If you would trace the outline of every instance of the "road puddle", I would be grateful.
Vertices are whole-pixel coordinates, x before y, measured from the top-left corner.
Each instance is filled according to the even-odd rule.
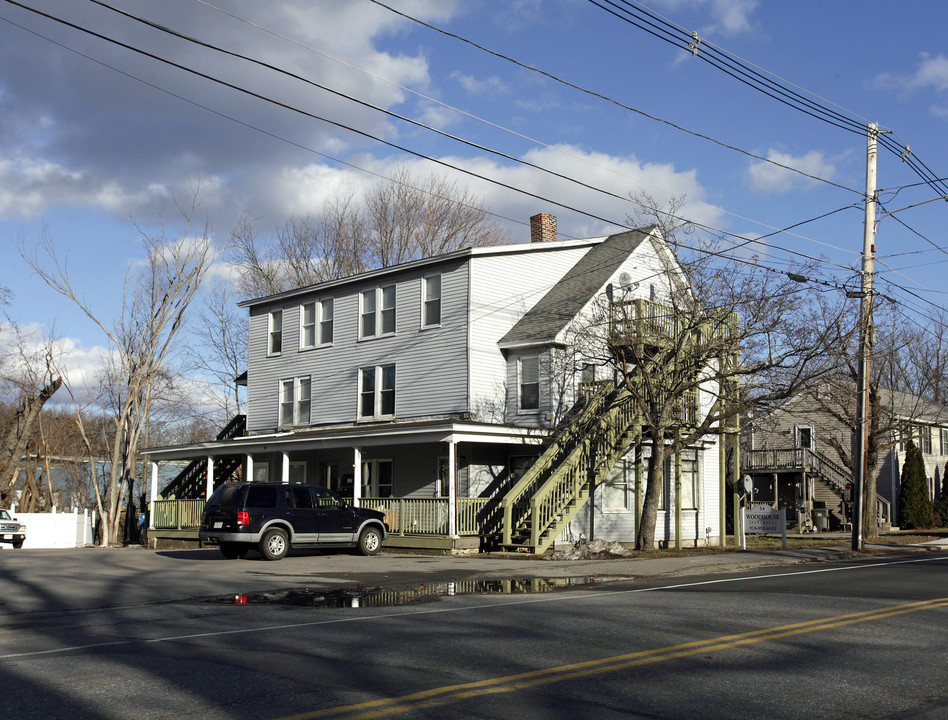
[[[579,576],[573,577],[451,581],[425,584],[401,588],[392,588],[361,586],[337,589],[312,589],[307,587],[221,596],[204,599],[200,602],[216,604],[256,605],[280,605],[300,607],[335,608],[389,607],[437,601],[444,597],[463,595],[507,595],[544,593],[619,580],[629,580],[629,576]]]

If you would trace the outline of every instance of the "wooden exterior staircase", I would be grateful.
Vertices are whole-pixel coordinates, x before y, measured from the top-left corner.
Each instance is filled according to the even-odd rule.
[[[207,474],[207,461],[202,459],[193,461],[163,488],[160,493],[163,499],[168,499],[173,496],[177,499],[197,499],[202,498],[206,488]],[[214,460],[214,475],[215,483],[219,484],[230,479],[237,470],[241,467],[243,460],[242,456],[220,456]],[[236,415],[217,436],[218,441],[230,439],[243,435],[246,428],[246,415]]]
[[[632,446],[641,441],[642,423],[631,393],[626,387],[605,383],[581,400],[571,413],[572,418],[559,429],[536,462],[503,496],[494,516],[495,524],[500,525],[501,549],[538,553],[546,551],[590,498],[591,494]],[[640,299],[610,303],[609,342],[614,353],[623,353],[630,343],[636,343],[640,358],[659,351],[667,354],[682,346],[683,328],[673,308]],[[693,427],[698,419],[698,392],[692,389],[674,404],[674,426]],[[701,331],[713,336],[731,332],[737,316],[727,315],[724,320],[710,323]],[[701,368],[678,365],[678,372],[695,379]],[[640,395],[648,394],[643,382],[639,388]],[[701,341],[697,333],[692,341]]]

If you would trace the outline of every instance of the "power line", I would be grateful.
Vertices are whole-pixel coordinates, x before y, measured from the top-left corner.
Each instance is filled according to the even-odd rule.
[[[758,72],[755,66],[703,39],[658,15],[637,0],[601,0],[588,0],[594,5],[616,17],[652,35],[681,49],[692,52],[694,56],[724,72],[740,82],[796,110],[843,130],[863,136],[866,130],[865,124],[857,122],[823,104],[816,102],[785,86],[791,84],[769,71]],[[941,194],[948,194],[948,188],[925,163],[917,159],[906,144],[898,144],[892,139],[880,134],[878,143],[909,165],[923,180]],[[781,82],[772,81],[762,73],[778,78]],[[799,88],[812,97],[819,98],[817,94]],[[856,114],[846,110],[851,116]],[[612,7],[606,7],[603,2]]]
[[[605,101],[624,109],[698,138],[707,141],[757,160],[852,193],[862,195],[862,192],[759,155],[729,144],[707,135],[689,129],[621,102],[603,94],[586,88],[545,71],[488,48],[458,34],[451,32],[391,7],[379,0],[368,0],[371,2],[395,14],[429,29],[462,42],[519,67],[538,74],[570,88]]]
[[[526,196],[534,198],[613,226],[630,228],[625,222],[612,220],[590,212],[489,177],[387,140],[337,121],[304,110],[197,70],[115,39],[42,11],[26,6],[15,0],[5,0],[10,4],[17,6],[46,18],[128,50],[231,89],[298,114],[341,128],[414,156]],[[735,237],[745,241],[798,256],[810,260],[824,263],[848,270],[850,267],[787,248],[749,238],[705,224],[672,215],[668,216],[712,232]],[[844,252],[856,253],[840,248],[836,248]]]

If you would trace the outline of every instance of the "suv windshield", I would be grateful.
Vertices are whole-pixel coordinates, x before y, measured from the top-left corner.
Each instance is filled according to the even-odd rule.
[[[8,512],[5,510],[0,509],[0,519],[8,520],[12,519]]]

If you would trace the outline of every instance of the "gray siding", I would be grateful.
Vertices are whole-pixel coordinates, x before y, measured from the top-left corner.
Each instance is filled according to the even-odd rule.
[[[468,273],[466,261],[458,260],[441,266],[415,269],[375,279],[338,286],[324,293],[315,292],[272,304],[262,304],[251,308],[248,354],[248,430],[257,433],[271,431],[278,427],[280,380],[297,377],[312,378],[311,425],[351,423],[357,421],[359,368],[380,365],[396,364],[396,418],[401,419],[461,413],[467,409],[467,363]],[[361,291],[396,283],[396,334],[359,341],[359,299]],[[300,305],[327,297],[334,297],[334,340],[331,346],[300,350]],[[442,321],[440,326],[422,329],[422,278],[442,269]],[[277,357],[267,357],[268,312],[279,307],[283,309],[283,352]]]

